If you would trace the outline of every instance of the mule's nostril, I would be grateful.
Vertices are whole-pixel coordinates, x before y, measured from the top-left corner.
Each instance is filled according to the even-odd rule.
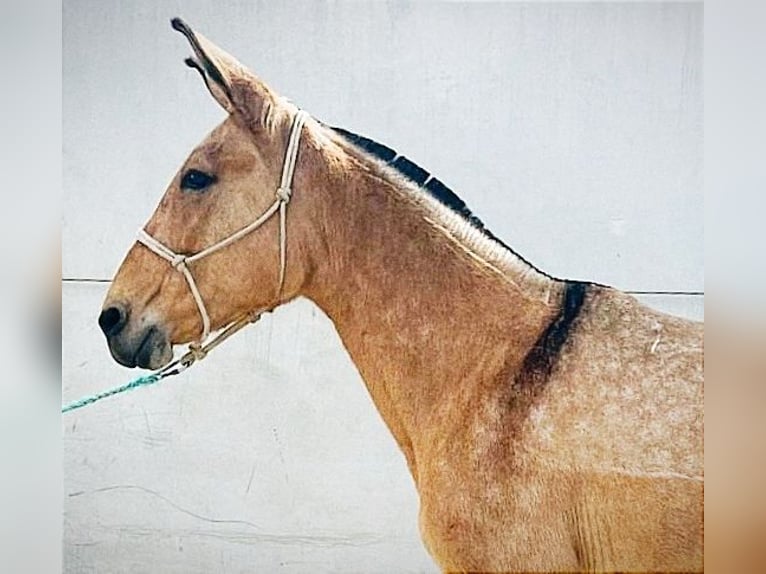
[[[98,321],[100,327],[106,336],[116,335],[124,326],[127,318],[127,313],[120,307],[114,305],[103,310],[100,315]]]

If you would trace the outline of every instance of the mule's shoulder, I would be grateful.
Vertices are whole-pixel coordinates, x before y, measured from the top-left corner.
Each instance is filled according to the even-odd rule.
[[[539,446],[538,457],[553,465],[570,464],[593,472],[638,474],[677,474],[686,477],[700,477],[702,472],[703,394],[703,341],[701,324],[660,313],[642,304],[632,296],[607,287],[591,286],[575,325],[557,360],[557,364],[531,409],[526,423]]]
[[[580,316],[576,336],[567,348],[562,359],[570,370],[599,379],[605,384],[626,384],[630,381],[637,385],[651,384],[660,386],[701,385],[703,380],[704,324],[671,315],[652,309],[629,294],[608,287],[592,286],[587,303]]]

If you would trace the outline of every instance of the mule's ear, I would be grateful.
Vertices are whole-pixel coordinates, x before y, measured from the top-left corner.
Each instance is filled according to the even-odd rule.
[[[233,57],[200,34],[195,32],[180,18],[172,18],[171,23],[172,27],[183,34],[189,42],[194,52],[195,58],[186,59],[186,64],[199,72],[212,95],[220,105],[230,113],[236,113],[244,117],[249,125],[256,121],[260,123],[264,112],[271,106],[275,98],[266,86]]]

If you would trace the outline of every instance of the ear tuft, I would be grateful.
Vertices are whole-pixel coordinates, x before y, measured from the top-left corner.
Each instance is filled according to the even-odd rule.
[[[179,17],[175,17],[171,19],[171,24],[172,28],[182,33],[188,37],[191,33],[190,27]]]

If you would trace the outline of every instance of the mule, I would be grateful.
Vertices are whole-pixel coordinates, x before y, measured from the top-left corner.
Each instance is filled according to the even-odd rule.
[[[410,161],[375,141],[325,125],[303,114],[220,48],[176,18],[172,23],[189,41],[195,57],[187,60],[228,115],[188,157],[115,275],[99,319],[114,359],[125,366],[157,369],[171,361],[173,345],[193,342],[255,310],[272,309],[297,297],[310,298],[332,321],[404,457],[420,497],[419,527],[426,548],[444,572],[611,571],[701,571],[703,542],[703,325],[650,310],[629,295],[603,285],[557,279],[535,268],[489,232],[450,189]],[[285,186],[286,166],[292,156],[293,169]]]

